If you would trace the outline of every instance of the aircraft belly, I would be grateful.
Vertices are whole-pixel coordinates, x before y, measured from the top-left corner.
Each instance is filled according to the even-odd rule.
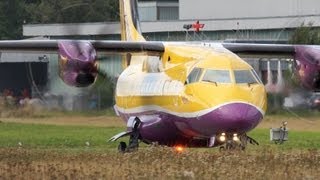
[[[140,133],[142,137],[142,139],[148,142],[156,142],[163,145],[171,145],[182,140],[188,139],[176,126],[174,122],[177,120],[180,121],[184,121],[183,118],[178,118],[178,119],[172,115],[169,114],[164,112],[154,111],[146,111],[144,112],[136,113],[132,113],[128,114],[120,112],[120,116],[127,121],[129,117],[138,117],[141,121],[142,123],[140,129]]]

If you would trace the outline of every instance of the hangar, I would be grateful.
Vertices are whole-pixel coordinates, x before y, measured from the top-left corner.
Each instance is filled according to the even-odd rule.
[[[48,81],[48,61],[41,56],[37,54],[24,54],[26,55],[18,54],[11,54],[5,53],[1,55],[0,70],[0,92],[7,93],[15,97],[29,97],[38,96],[40,92],[45,91],[46,89],[46,85]]]

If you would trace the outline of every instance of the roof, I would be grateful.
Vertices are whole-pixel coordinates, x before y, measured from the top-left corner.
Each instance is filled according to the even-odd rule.
[[[48,55],[43,54],[39,54],[21,53],[1,53],[0,62],[1,63],[9,63],[26,62],[47,62],[48,60]]]
[[[312,15],[308,16],[302,16],[268,17],[252,18],[222,19],[198,20],[206,26],[201,31],[225,31],[248,30],[257,30],[280,29],[293,28],[300,27],[302,23],[307,22],[313,22],[312,26],[320,27],[320,15]],[[97,22],[95,23],[82,23],[60,24],[29,24],[23,25],[23,36],[57,36],[80,35],[109,35],[120,34],[120,24],[117,22]],[[182,25],[188,24],[192,24],[197,20],[172,20],[170,21],[149,21],[141,22],[141,28],[143,33],[160,32],[178,32],[185,31]]]

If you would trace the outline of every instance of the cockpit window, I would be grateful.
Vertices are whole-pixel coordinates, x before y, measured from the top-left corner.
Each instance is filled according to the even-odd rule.
[[[191,72],[188,77],[188,84],[195,82],[198,82],[203,71],[203,69],[199,68],[194,68]]]
[[[230,74],[228,70],[206,70],[206,71],[202,80],[203,81],[207,82],[220,83],[231,83],[231,81]]]
[[[262,83],[262,82],[260,78],[254,69],[251,70],[252,73],[258,81],[261,85]]]
[[[257,83],[257,81],[254,76],[252,72],[249,70],[235,70],[234,73],[236,83],[247,83],[251,84],[253,83]]]

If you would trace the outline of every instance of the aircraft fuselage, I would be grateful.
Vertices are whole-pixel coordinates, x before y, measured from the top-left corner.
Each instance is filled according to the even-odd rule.
[[[176,47],[174,53],[167,52],[158,60],[160,64],[155,63],[160,68],[153,68],[158,70],[150,72],[147,67],[150,62],[146,59],[144,63],[131,64],[120,76],[117,83],[116,96],[116,110],[123,119],[127,122],[132,117],[138,117],[142,123],[139,131],[142,139],[147,142],[156,142],[167,145],[185,144],[189,146],[196,145],[205,146],[208,139],[215,137],[222,133],[239,134],[245,133],[256,127],[263,118],[266,108],[266,96],[264,87],[256,75],[252,67],[235,55],[229,52],[220,52],[210,48],[180,47]]]

